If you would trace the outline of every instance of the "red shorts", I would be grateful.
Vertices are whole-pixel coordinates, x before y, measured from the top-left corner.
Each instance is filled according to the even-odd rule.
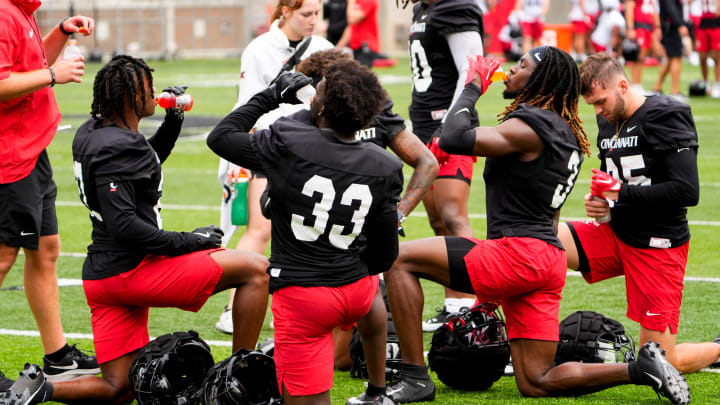
[[[708,52],[712,50],[720,50],[720,28],[710,28],[708,29],[697,29],[696,38],[696,51],[701,52]]]
[[[682,296],[684,274],[688,255],[689,243],[674,248],[664,249],[631,247],[620,241],[607,223],[598,224],[593,221],[578,221],[568,223],[582,246],[578,246],[578,253],[584,252],[589,264],[589,271],[581,273],[588,283],[593,283],[617,276],[625,276],[628,307],[626,315],[646,329],[663,332],[669,327],[673,334],[677,334]]]
[[[594,49],[596,53],[604,52],[608,49],[603,45],[601,45],[593,41],[592,40],[592,44]]]
[[[283,384],[288,393],[293,396],[302,396],[318,394],[330,390],[333,384],[334,366],[334,347],[332,331],[337,326],[346,331],[369,312],[378,289],[379,275],[365,277],[351,284],[338,287],[307,287],[291,286],[274,291],[271,306],[274,319],[274,356],[279,387],[282,393]]]
[[[147,328],[149,307],[175,307],[190,311],[197,312],[212,294],[224,270],[209,255],[222,248],[195,252],[179,256],[167,256],[149,255],[133,270],[100,280],[84,280],[83,285],[90,311],[96,356],[99,364],[113,360],[142,347],[150,341]]]
[[[584,20],[574,20],[576,21],[571,21],[571,22],[573,33],[581,34],[585,34],[592,31],[593,26],[591,25],[593,24]]]
[[[636,37],[636,41],[641,49],[647,49],[647,50],[651,49],[653,41],[653,32],[650,30],[642,28],[635,28]],[[640,60],[639,63],[643,63]]]
[[[520,22],[523,37],[524,36],[530,36],[536,40],[541,40],[544,28],[544,23],[540,20],[533,20],[535,21]]]
[[[520,237],[509,237],[500,239],[484,240],[465,238],[477,244],[465,256],[464,260],[473,289],[480,302],[500,302],[505,316],[509,340],[519,338],[550,341],[559,341],[559,310],[562,290],[565,284],[567,269],[565,252],[539,239]]]
[[[437,178],[454,178],[462,180],[470,184],[473,176],[474,163],[477,161],[477,157],[473,156],[457,155],[450,155],[449,160],[444,164],[440,165]]]

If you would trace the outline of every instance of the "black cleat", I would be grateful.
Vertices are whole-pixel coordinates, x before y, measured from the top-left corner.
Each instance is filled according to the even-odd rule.
[[[659,344],[649,341],[639,350],[637,358],[637,369],[642,376],[642,383],[651,386],[659,396],[661,395],[666,397],[674,404],[689,404],[691,396],[688,384],[684,376],[673,367],[665,358],[665,351],[659,348]]]
[[[351,397],[346,401],[346,405],[396,405],[397,403],[391,398],[387,394],[382,394],[375,396],[369,396],[366,391],[362,393],[362,394],[356,397]]]
[[[4,373],[0,370],[0,393],[7,391],[13,384],[15,381],[11,379],[6,377]]]
[[[6,391],[0,397],[0,404],[5,405],[32,405],[47,401],[52,390],[42,371],[38,365],[26,363],[23,371],[20,372],[18,380]]]
[[[711,364],[709,367],[712,368],[720,368],[720,357],[716,362]],[[716,345],[720,346],[720,334],[718,334],[716,338],[713,341],[713,343],[718,344]]]
[[[391,397],[395,402],[400,403],[431,401],[435,399],[435,385],[431,378],[427,375],[424,379],[419,379],[406,376],[402,376],[398,382],[387,387],[387,395]]]
[[[76,348],[76,345],[70,345],[70,351],[58,362],[52,362],[45,355],[44,359],[43,371],[49,381],[64,381],[79,377],[83,375],[92,375],[100,373],[100,369],[98,365],[96,357],[88,355]]]

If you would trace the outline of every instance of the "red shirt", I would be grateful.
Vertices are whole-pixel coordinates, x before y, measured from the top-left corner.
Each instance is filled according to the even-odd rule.
[[[61,118],[52,88],[47,87],[16,99],[0,102],[0,184],[16,182],[29,175],[35,166],[39,154],[50,144]],[[42,40],[42,36],[32,14],[40,5],[40,0],[0,0],[0,76],[0,80],[8,79],[11,72],[28,72],[48,67],[47,58]]]
[[[654,14],[658,12],[655,7],[655,0],[635,0],[634,18],[635,24],[640,23],[646,24],[654,26]]]
[[[370,49],[377,53],[380,51],[378,22],[377,18],[378,0],[356,0],[355,7],[362,10],[366,17],[362,21],[351,25],[351,30],[349,43],[349,47],[354,50],[360,49],[365,41]]]

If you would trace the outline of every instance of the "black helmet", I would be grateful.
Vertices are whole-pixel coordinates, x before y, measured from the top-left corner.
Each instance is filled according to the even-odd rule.
[[[626,62],[636,62],[638,59],[640,51],[640,48],[637,42],[627,38],[622,41],[622,55]]]
[[[228,358],[218,363],[210,369],[204,382],[202,392],[205,405],[278,405],[283,403],[278,386],[274,359],[260,352],[241,349]]]
[[[432,340],[432,345],[428,355],[429,366],[436,372],[439,379],[446,385],[453,388],[468,390],[483,390],[488,388],[503,375],[510,358],[510,350],[506,332],[505,323],[502,316],[497,310],[497,305],[493,303],[484,303],[475,306],[466,312],[451,315],[447,322],[435,331]]]
[[[692,82],[689,86],[689,95],[692,96],[706,96],[707,92],[707,88],[706,83],[704,80],[698,79]]]
[[[179,332],[163,335],[153,340],[143,347],[131,365],[129,373],[129,379],[132,392],[140,405],[163,405],[178,404],[187,405],[200,403],[200,398],[202,383],[208,371],[213,366],[214,361],[207,343],[200,338],[196,332],[191,330],[187,332]]]
[[[619,322],[594,311],[578,311],[565,318],[560,324],[559,337],[560,339],[556,353],[555,364],[571,361],[578,361],[588,363],[614,363],[629,362],[635,359],[634,348],[634,342],[631,336],[625,332],[623,325]]]

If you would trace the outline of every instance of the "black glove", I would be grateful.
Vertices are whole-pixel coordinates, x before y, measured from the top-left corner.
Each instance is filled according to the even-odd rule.
[[[219,228],[214,225],[210,225],[198,228],[191,232],[190,236],[196,238],[198,250],[210,249],[220,247],[222,242],[222,237],[224,233],[221,228]]]
[[[277,82],[272,86],[275,86],[275,93],[278,103],[299,104],[303,103],[296,96],[298,90],[312,83],[312,79],[299,72],[293,73],[285,73],[278,77]]]
[[[189,87],[187,86],[173,86],[171,87],[167,87],[162,90],[164,92],[168,92],[172,93],[177,96],[184,94],[186,89]]]

